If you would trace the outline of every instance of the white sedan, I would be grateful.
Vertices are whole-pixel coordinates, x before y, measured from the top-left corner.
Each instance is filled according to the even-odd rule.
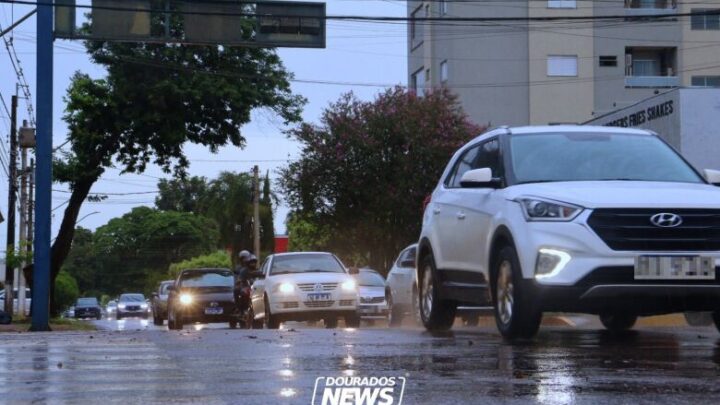
[[[324,321],[326,327],[333,328],[337,326],[339,318],[343,318],[347,327],[358,327],[360,321],[357,312],[357,283],[337,257],[330,253],[316,252],[306,252],[302,253],[285,253],[272,255],[267,258],[260,269],[261,276],[252,284],[252,306],[254,320],[263,321],[265,326],[270,329],[276,329],[283,321]]]

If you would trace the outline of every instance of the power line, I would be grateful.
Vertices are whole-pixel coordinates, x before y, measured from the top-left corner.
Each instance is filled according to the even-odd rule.
[[[154,190],[155,191],[132,192],[115,193],[109,192],[90,192],[89,194],[93,195],[110,196],[118,196],[135,195],[156,194],[160,192],[159,190]],[[53,192],[68,193],[72,193],[72,191],[62,190],[56,189],[52,189]]]

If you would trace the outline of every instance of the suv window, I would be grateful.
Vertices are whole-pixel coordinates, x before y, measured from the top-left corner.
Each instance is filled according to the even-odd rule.
[[[450,174],[445,184],[450,188],[461,188],[460,182],[463,174],[469,170],[480,168],[491,168],[494,177],[500,177],[503,173],[500,155],[499,140],[494,138],[474,146],[467,150],[457,162]]]
[[[400,264],[404,261],[409,260],[415,260],[416,252],[417,249],[414,247],[407,249],[400,254],[397,261],[397,266],[400,267],[404,267]]]

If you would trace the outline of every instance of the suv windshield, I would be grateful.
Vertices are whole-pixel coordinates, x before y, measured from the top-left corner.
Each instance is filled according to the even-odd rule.
[[[278,256],[274,258],[270,272],[271,275],[316,272],[346,273],[344,269],[335,257],[329,254],[298,254],[296,255],[288,255]]]
[[[124,294],[120,296],[119,301],[122,302],[143,302],[146,300],[145,299],[144,295],[140,294]]]
[[[192,271],[183,273],[180,280],[180,286],[184,288],[199,288],[222,287],[232,288],[234,284],[233,274],[229,271],[211,272]]]
[[[548,182],[559,181],[597,181],[618,180],[704,183],[698,174],[671,148],[655,136],[627,134],[570,133],[558,134],[546,134],[516,135],[510,136],[511,152],[511,163],[516,183]]]

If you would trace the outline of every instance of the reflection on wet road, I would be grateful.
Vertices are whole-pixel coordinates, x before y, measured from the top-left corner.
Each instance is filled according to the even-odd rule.
[[[167,331],[139,321],[128,320],[121,326],[91,334],[69,333],[0,335],[0,396],[19,403],[35,401],[133,403],[182,402],[259,404],[282,403],[310,404],[316,377],[359,376],[406,376],[405,404],[448,403],[539,403],[556,404],[579,403],[714,403],[720,396],[720,335],[712,328],[646,329],[617,336],[590,328],[544,328],[534,341],[510,344],[502,341],[492,328],[464,329],[434,336],[417,329],[325,329],[294,326],[280,330],[229,330],[225,325],[199,330]]]

